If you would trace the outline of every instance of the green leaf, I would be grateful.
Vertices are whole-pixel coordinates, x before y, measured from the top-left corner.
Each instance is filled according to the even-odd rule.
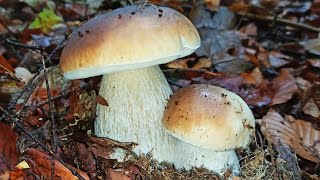
[[[63,21],[63,20],[60,16],[56,15],[54,11],[51,9],[45,8],[39,13],[35,20],[31,23],[29,27],[32,29],[40,29],[45,32],[47,32],[53,29],[56,24]]]

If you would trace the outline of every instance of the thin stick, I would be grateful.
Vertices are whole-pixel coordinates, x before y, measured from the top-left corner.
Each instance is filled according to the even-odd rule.
[[[281,23],[294,27],[304,29],[311,31],[320,32],[320,28],[319,28],[305,24],[296,22],[289,20],[281,18],[276,18],[273,16],[266,16],[260,15],[249,13],[238,12],[235,14],[249,18],[258,19],[258,20],[271,21]]]
[[[51,132],[52,136],[51,141],[51,148],[54,154],[55,152],[56,154],[56,143],[55,139],[56,135],[56,126],[55,119],[52,112],[52,103],[51,96],[50,87],[48,79],[48,75],[46,67],[44,58],[43,51],[41,51],[41,57],[44,71],[44,75],[46,84],[47,96],[48,96],[49,112],[50,117],[51,121]],[[54,164],[54,160],[52,157],[52,161],[51,178],[53,179],[55,171]]]
[[[43,47],[37,46],[31,46],[24,44],[11,40],[8,39],[3,36],[0,36],[0,38],[6,42],[7,44],[12,45],[18,47],[24,48],[32,50],[38,50],[43,51],[44,49]]]
[[[0,105],[0,110],[4,112],[4,113],[10,120],[13,123],[25,133],[35,142],[39,145],[45,150],[49,152],[53,157],[63,165],[69,170],[70,170],[72,174],[79,178],[81,180],[85,180],[78,172],[70,168],[54,153],[47,147],[44,145],[39,141],[32,136],[29,132],[24,129],[24,127],[13,118],[12,115],[1,106]]]
[[[0,67],[4,69],[12,78],[20,82],[24,82],[19,78],[12,72],[4,66],[1,64],[0,63]]]

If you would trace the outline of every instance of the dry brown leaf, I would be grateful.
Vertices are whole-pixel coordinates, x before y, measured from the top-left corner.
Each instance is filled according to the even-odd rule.
[[[235,12],[247,12],[249,10],[250,6],[250,5],[245,3],[242,1],[238,1],[234,2],[229,8],[231,8],[229,9]]]
[[[286,70],[282,69],[280,72],[279,76],[272,80],[272,86],[275,92],[275,94],[273,97],[271,105],[280,104],[286,102],[290,99],[291,99],[293,94],[297,92],[298,89],[296,83],[295,78]]]
[[[14,70],[10,63],[1,55],[0,58],[0,66],[2,71],[4,69],[6,71],[10,71],[12,74],[14,71]]]
[[[272,142],[278,150],[280,146],[288,146],[292,148],[296,154],[308,160],[318,163],[320,162],[320,158],[313,154],[317,151],[313,148],[317,143],[320,138],[320,131],[313,128],[311,123],[301,120],[297,120],[293,117],[287,114],[284,119],[279,113],[272,109],[262,118],[261,125],[261,130],[264,135],[270,137]]]
[[[198,63],[195,64],[192,68],[192,69],[196,69],[209,68],[211,67],[212,63],[211,59],[207,58],[200,58],[198,62]]]
[[[304,113],[312,116],[316,118],[320,117],[320,111],[316,104],[312,98],[310,98],[304,106],[302,110]]]
[[[205,3],[210,10],[215,11],[218,9],[220,2],[220,0],[204,0]]]
[[[269,61],[272,66],[276,68],[278,68],[285,65],[289,63],[289,62],[292,58],[281,53],[281,52],[273,50],[269,54]]]
[[[0,123],[0,177],[4,175],[7,170],[12,170],[16,164],[17,162],[18,154],[16,146],[17,136],[17,134],[13,131],[11,127],[6,125],[1,122]]]
[[[26,151],[28,157],[27,161],[32,170],[32,172],[39,176],[40,177],[42,177],[46,179],[51,179],[51,169],[54,167],[54,173],[55,171],[54,178],[56,178],[62,180],[74,180],[79,179],[74,175],[73,175],[69,169],[56,160],[53,161],[55,166],[52,166],[52,158],[52,157],[46,153],[40,150],[32,148],[31,148]],[[89,179],[88,175],[80,170],[70,167],[71,168],[78,172],[78,174],[82,176],[85,180],[89,180]]]
[[[187,62],[191,59],[179,59],[181,60],[176,60],[169,63],[167,65],[168,68],[179,69],[187,69],[188,67]]]
[[[255,84],[256,82],[255,76],[254,78],[250,73],[248,73],[244,72],[240,74],[241,77],[245,79],[248,83],[249,84]]]
[[[10,171],[8,170],[4,172],[1,172],[0,175],[0,179],[3,180],[10,180]]]
[[[97,96],[96,97],[96,102],[101,105],[104,106],[109,106],[107,100],[103,97],[99,95]]]

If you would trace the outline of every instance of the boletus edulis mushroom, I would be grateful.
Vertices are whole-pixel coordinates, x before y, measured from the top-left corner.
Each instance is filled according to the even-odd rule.
[[[176,167],[189,169],[192,167],[203,167],[221,174],[222,174],[230,168],[235,175],[239,175],[239,164],[237,156],[235,152],[235,148],[243,148],[247,146],[254,135],[255,123],[255,119],[249,107],[241,97],[232,92],[217,86],[202,84],[194,84],[178,90],[171,98],[167,105],[165,113],[162,121],[163,125],[169,133],[181,140],[177,143],[175,151],[175,158],[173,162]]]
[[[139,145],[133,150],[138,154],[145,154],[151,152],[154,158],[160,161],[172,161],[174,148],[177,140],[165,131],[161,124],[164,110],[172,91],[158,65],[189,55],[195,51],[200,45],[200,37],[195,27],[184,15],[170,8],[153,5],[131,5],[101,14],[87,21],[72,33],[62,52],[60,67],[65,78],[70,79],[77,79],[103,75],[99,94],[107,100],[109,106],[98,105],[95,126],[95,136],[104,137],[123,142],[134,142]]]

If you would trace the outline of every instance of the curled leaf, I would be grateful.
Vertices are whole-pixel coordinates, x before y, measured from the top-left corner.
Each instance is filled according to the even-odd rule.
[[[310,122],[308,122],[301,120],[296,120],[293,116],[287,115],[283,118],[279,113],[271,109],[262,119],[261,124],[261,130],[264,135],[271,137],[271,142],[275,145],[276,149],[281,149],[281,146],[287,146],[291,147],[294,151],[296,153],[300,156],[308,160],[318,163],[320,162],[320,157],[314,152],[318,152],[315,148],[317,143],[320,138],[320,131],[315,129]]]

